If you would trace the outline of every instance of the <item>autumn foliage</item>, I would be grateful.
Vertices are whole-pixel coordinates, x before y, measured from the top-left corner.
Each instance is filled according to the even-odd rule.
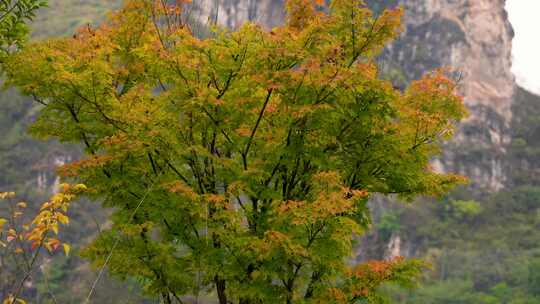
[[[0,192],[0,208],[10,210],[9,217],[0,217],[0,281],[2,294],[9,294],[6,298],[2,299],[4,304],[27,303],[21,298],[25,284],[30,278],[41,261],[40,256],[45,252],[52,254],[61,250],[68,256],[71,249],[70,245],[61,241],[59,237],[61,225],[69,225],[68,208],[77,195],[87,190],[85,186],[81,184],[75,185],[61,184],[58,192],[40,206],[39,210],[35,214],[31,211],[27,212],[28,203],[20,201],[15,201],[15,192]],[[10,269],[15,269],[17,273],[10,273]]]
[[[428,162],[440,153],[440,144],[451,137],[455,124],[466,114],[460,97],[455,94],[455,83],[441,71],[431,72],[402,92],[393,88],[389,82],[379,79],[375,58],[382,48],[400,32],[401,9],[387,10],[376,16],[359,0],[335,0],[325,7],[323,1],[287,0],[288,18],[284,26],[268,30],[250,22],[235,31],[216,28],[208,38],[196,37],[190,28],[185,0],[172,5],[142,0],[128,1],[123,9],[98,28],[83,27],[74,37],[35,43],[7,62],[8,82],[44,105],[32,130],[37,136],[84,144],[86,158],[60,168],[60,174],[89,186],[88,196],[102,200],[105,206],[113,208],[112,227],[103,233],[83,252],[98,268],[104,265],[119,278],[136,277],[147,292],[170,304],[187,295],[211,295],[221,303],[353,303],[360,301],[375,303],[380,300],[379,287],[386,282],[412,286],[422,268],[419,262],[400,259],[351,265],[355,237],[370,226],[370,214],[366,205],[370,196],[376,193],[410,199],[420,195],[439,195],[464,179],[458,176],[433,172]]]

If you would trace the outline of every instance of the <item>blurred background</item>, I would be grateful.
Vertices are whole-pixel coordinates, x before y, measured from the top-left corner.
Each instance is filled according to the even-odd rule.
[[[432,164],[439,170],[456,172],[468,176],[472,182],[441,199],[421,199],[413,204],[376,200],[370,203],[374,214],[374,227],[359,243],[357,260],[389,258],[393,256],[418,257],[430,262],[433,268],[426,273],[423,285],[415,291],[387,290],[400,303],[540,303],[540,177],[540,53],[540,0],[366,0],[367,4],[378,14],[386,7],[404,6],[405,12],[403,34],[383,51],[379,59],[380,76],[390,80],[400,89],[427,71],[443,66],[451,66],[461,74],[460,90],[472,115],[461,124],[456,138],[446,145],[444,155]],[[54,172],[55,167],[78,157],[80,148],[51,141],[37,141],[26,134],[27,127],[35,118],[38,108],[32,101],[11,90],[0,92],[0,191],[16,191],[21,198],[37,204],[54,192],[59,182]],[[81,303],[97,273],[77,257],[77,251],[93,237],[106,222],[107,212],[98,203],[82,201],[73,205],[71,223],[63,238],[72,245],[74,254],[67,258],[62,255],[48,258],[36,277],[27,288],[32,303],[53,303],[51,293],[58,303]],[[119,8],[122,0],[50,0],[48,8],[41,10],[33,24],[33,39],[47,39],[60,36],[71,36],[77,27],[99,23],[109,10]],[[194,0],[202,16],[234,29],[247,19],[270,28],[283,22],[283,0]],[[106,277],[98,286],[92,303],[154,303],[139,294],[136,282],[121,282]]]

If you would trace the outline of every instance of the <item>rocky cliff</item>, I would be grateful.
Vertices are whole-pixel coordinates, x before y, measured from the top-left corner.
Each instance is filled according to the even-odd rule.
[[[405,30],[402,36],[385,50],[382,61],[383,68],[387,74],[394,75],[395,80],[404,82],[420,77],[423,72],[443,66],[449,66],[456,70],[461,79],[459,88],[471,113],[470,117],[462,125],[455,141],[450,144],[444,158],[437,163],[441,169],[459,172],[469,177],[477,187],[498,190],[503,187],[506,179],[504,167],[504,159],[510,138],[511,107],[515,84],[514,77],[511,71],[511,47],[513,32],[504,8],[506,0],[403,0],[401,1],[387,1],[386,5],[402,5],[405,9]],[[372,1],[376,5],[381,6],[380,1]]]
[[[195,15],[201,22],[205,23],[208,21],[216,22],[221,25],[230,28],[236,28],[246,21],[250,21],[255,22],[270,28],[282,24],[285,16],[284,9],[284,0],[202,0],[198,1],[193,1]]]

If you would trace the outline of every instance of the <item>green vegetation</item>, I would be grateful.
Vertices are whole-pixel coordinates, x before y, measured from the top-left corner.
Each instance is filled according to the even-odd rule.
[[[454,192],[442,201],[425,201],[418,205],[405,206],[383,216],[381,223],[386,223],[389,216],[400,215],[397,221],[400,226],[399,235],[415,246],[419,256],[431,262],[433,270],[427,273],[422,287],[412,292],[404,292],[394,291],[401,303],[540,303],[539,283],[540,269],[540,230],[540,181],[538,177],[538,166],[540,159],[540,98],[518,87],[513,107],[514,113],[512,125],[512,141],[507,162],[510,187],[497,193],[487,193],[478,189],[463,188]],[[386,233],[388,224],[378,227],[379,241],[386,242],[383,237]]]
[[[3,57],[13,50],[20,48],[27,38],[28,32],[28,27],[27,22],[32,20],[35,16],[36,11],[47,4],[47,0],[2,0],[0,3],[0,56]]]
[[[54,183],[54,160],[59,157],[76,157],[81,153],[78,147],[61,144],[55,141],[42,141],[34,139],[26,131],[40,109],[27,97],[23,97],[11,89],[0,93],[0,132],[1,136],[0,147],[0,191],[16,191],[18,199],[28,201],[28,215],[36,214],[41,202],[47,200]],[[72,254],[68,257],[61,255],[46,258],[44,266],[34,273],[22,297],[33,303],[52,303],[50,291],[59,303],[81,303],[95,275],[90,269],[78,256],[79,246],[88,242],[88,238],[96,234],[97,224],[106,225],[106,213],[94,204],[84,201],[71,207],[70,215],[72,219],[71,225],[62,231],[62,239],[73,246]],[[83,25],[89,22],[95,24],[104,18],[106,11],[119,7],[121,1],[102,1],[88,0],[77,2],[69,0],[49,0],[48,7],[40,8],[30,23],[34,39],[45,39],[45,35],[56,36],[71,36],[75,30],[75,26]],[[95,299],[96,303],[117,303],[122,298],[127,303],[141,303],[137,290],[109,279],[106,276],[98,286],[99,293]],[[6,292],[10,292],[11,285],[0,283],[0,298],[5,298]],[[2,279],[14,278],[7,275],[15,268],[2,265]],[[0,207],[0,217],[9,215],[4,202]],[[38,187],[40,177],[43,184]],[[50,287],[45,294],[41,291]],[[87,10],[92,6],[96,10]],[[26,30],[20,33],[27,34]]]
[[[369,228],[370,216],[367,202],[372,193],[411,200],[420,195],[440,195],[464,181],[464,177],[434,172],[428,162],[440,154],[442,142],[450,139],[456,124],[467,114],[461,98],[455,94],[455,83],[441,70],[427,73],[422,79],[412,82],[404,93],[394,89],[388,81],[377,79],[376,54],[400,32],[401,9],[386,10],[377,16],[354,0],[332,0],[325,14],[317,10],[325,1],[287,0],[288,17],[284,25],[269,31],[249,22],[235,32],[218,29],[207,38],[197,39],[184,19],[182,1],[169,5],[157,1],[127,1],[123,9],[98,28],[85,27],[72,37],[32,44],[5,62],[7,81],[43,106],[31,130],[35,136],[84,145],[84,158],[59,167],[61,177],[88,185],[88,197],[101,200],[106,207],[113,208],[112,226],[103,229],[83,254],[99,268],[107,267],[116,277],[137,279],[146,294],[165,303],[182,303],[181,297],[207,295],[222,304],[279,303],[384,303],[380,287],[390,283],[409,288],[415,286],[424,263],[399,258],[350,264],[355,237]],[[472,207],[459,205],[460,213]]]

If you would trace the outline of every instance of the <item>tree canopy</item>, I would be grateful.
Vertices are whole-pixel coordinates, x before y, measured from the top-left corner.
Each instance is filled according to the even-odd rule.
[[[0,51],[4,56],[12,47],[20,47],[22,43],[26,40],[28,33],[28,27],[26,22],[31,20],[35,15],[36,11],[47,4],[47,0],[4,0],[0,2]]]
[[[87,157],[59,168],[61,176],[88,185],[87,195],[114,209],[111,228],[102,232],[83,253],[98,267],[106,266],[119,278],[136,277],[149,294],[159,295],[168,304],[188,295],[212,294],[221,303],[377,303],[382,298],[377,288],[387,281],[412,287],[420,272],[422,263],[401,258],[357,264],[351,261],[355,237],[371,225],[367,201],[372,194],[397,195],[408,200],[420,195],[439,195],[464,180],[460,176],[435,172],[428,162],[439,154],[441,142],[451,138],[455,125],[466,113],[462,100],[455,92],[455,83],[442,71],[433,71],[401,92],[379,77],[374,59],[383,47],[400,32],[401,9],[387,10],[376,16],[358,0],[335,0],[322,9],[324,1],[288,0],[286,6],[288,17],[285,25],[269,30],[250,22],[235,31],[216,28],[208,38],[196,37],[189,26],[188,1],[176,1],[173,6],[160,1],[130,1],[99,28],[83,27],[74,37],[37,42],[6,61],[7,82],[44,105],[31,131],[37,136],[84,144]]]

